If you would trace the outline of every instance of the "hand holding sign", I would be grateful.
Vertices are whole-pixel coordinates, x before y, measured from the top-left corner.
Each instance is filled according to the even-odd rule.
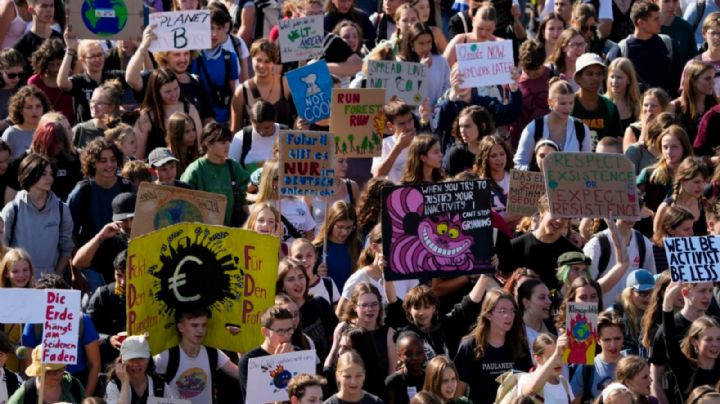
[[[663,311],[673,311],[674,309],[675,303],[680,295],[682,284],[678,282],[671,282],[667,287],[664,295],[663,302]]]
[[[154,30],[157,38],[151,43],[149,50],[153,52],[164,51],[197,50],[207,49],[211,48],[211,33],[210,12],[207,10],[190,10],[187,11],[159,12],[150,14],[149,19],[150,24],[156,26]]]

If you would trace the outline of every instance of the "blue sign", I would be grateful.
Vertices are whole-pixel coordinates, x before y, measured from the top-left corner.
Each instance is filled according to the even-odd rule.
[[[300,117],[311,123],[326,119],[330,117],[331,94],[332,88],[332,79],[329,70],[325,61],[319,61],[285,73],[296,108]]]

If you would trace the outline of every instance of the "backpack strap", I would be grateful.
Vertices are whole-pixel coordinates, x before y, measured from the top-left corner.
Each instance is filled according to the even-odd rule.
[[[243,141],[242,146],[240,158],[240,163],[245,169],[246,167],[245,159],[251,149],[252,143],[252,126],[248,126],[242,129],[242,137]]]
[[[350,180],[345,180],[346,189],[348,194],[350,204],[353,205],[354,205],[354,199],[352,191],[352,186]]]
[[[153,393],[154,397],[164,397],[165,385],[165,381],[160,377],[157,375],[154,374],[150,375],[153,385]]]
[[[325,288],[328,292],[328,293],[329,298],[331,306],[333,304],[334,294],[332,286],[332,280],[328,278],[320,278],[323,282]]]
[[[673,45],[672,40],[668,35],[662,34],[658,34],[658,35],[662,40],[668,52],[668,56],[672,62],[673,56]]]
[[[462,12],[458,12],[459,18],[460,16],[460,20],[463,26],[463,32],[467,34],[469,31],[467,21],[466,23],[464,12],[460,11]]]
[[[623,57],[627,57],[628,52],[627,39],[625,38],[618,43],[618,46],[620,50],[620,55]]]
[[[635,237],[639,256],[640,259],[639,264],[639,268],[644,268],[645,259],[646,251],[646,247],[643,234],[637,230],[633,229],[633,233]]]
[[[285,216],[281,214],[281,220],[282,222],[285,226],[288,231],[288,233],[291,237],[296,238],[302,238],[303,236],[299,231]]]
[[[231,159],[226,159],[226,164],[229,171],[233,196],[233,202],[231,218],[231,225],[238,227],[242,226],[243,216],[239,213],[243,208],[239,205],[240,199],[240,190],[235,171]]]
[[[10,236],[8,244],[9,248],[14,246],[15,237],[15,233],[19,208],[17,203],[14,199],[11,203],[12,204],[13,214],[14,214],[13,219],[10,230]]]
[[[592,385],[594,377],[594,365],[583,365],[582,375],[583,379],[583,390],[582,401],[583,403],[587,402],[591,402],[593,400],[592,391]]]
[[[215,383],[215,379],[214,377],[217,373],[218,361],[218,356],[219,356],[217,348],[207,347],[206,348],[206,349],[209,361],[209,365],[211,372],[212,377],[213,376],[213,380]]]
[[[31,403],[38,403],[38,394],[37,387],[35,383],[35,376],[23,382],[22,387],[24,391],[24,402]]]
[[[170,383],[171,380],[173,380],[176,374],[179,367],[180,355],[179,350],[180,348],[178,344],[168,350],[168,362],[165,373],[163,376],[165,382]]]
[[[70,392],[72,396],[78,403],[82,401],[84,397],[84,391],[83,393],[84,388],[78,379],[72,376],[71,381]]]
[[[600,233],[597,237],[600,247],[600,255],[598,263],[598,274],[595,280],[598,280],[606,270],[609,263],[610,256],[611,252],[611,247],[609,238],[606,233]]]
[[[696,0],[696,15],[695,19],[693,23],[693,33],[696,32],[698,27],[703,19],[706,7],[706,0]]]
[[[4,367],[4,375],[6,388],[8,393],[8,397],[11,397],[16,390],[20,387],[20,383],[16,374]]]
[[[81,234],[89,231],[90,217],[91,192],[90,181],[89,179],[84,179],[79,184],[79,198],[81,207],[80,212],[79,229],[78,233]],[[87,240],[89,241],[92,236],[88,234]]]
[[[536,118],[534,121],[534,140],[536,144],[539,141],[543,138],[543,130],[544,124],[543,117],[539,117],[541,118]]]
[[[579,147],[579,151],[584,151],[583,148],[583,143],[586,135],[584,127],[584,123],[580,120],[572,117],[574,126],[575,132]],[[585,152],[590,152],[587,150],[585,150]]]

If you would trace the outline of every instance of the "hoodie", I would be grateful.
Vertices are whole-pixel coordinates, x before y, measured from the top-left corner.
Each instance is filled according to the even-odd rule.
[[[24,190],[18,192],[14,200],[5,206],[0,213],[4,223],[3,243],[8,246],[23,248],[28,252],[33,262],[34,274],[36,279],[43,273],[55,273],[56,264],[61,257],[70,257],[74,246],[72,238],[73,221],[68,207],[53,192],[49,192],[47,201],[42,210],[36,208],[29,199],[28,192]],[[14,238],[12,244],[10,243],[12,236],[14,222]],[[63,209],[62,216],[59,209]]]

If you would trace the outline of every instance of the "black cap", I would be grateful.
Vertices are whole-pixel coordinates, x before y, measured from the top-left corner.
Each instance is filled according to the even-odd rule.
[[[112,203],[112,208],[113,212],[112,221],[119,221],[134,217],[134,213],[136,201],[136,194],[129,192],[125,192],[119,194],[113,198]]]

